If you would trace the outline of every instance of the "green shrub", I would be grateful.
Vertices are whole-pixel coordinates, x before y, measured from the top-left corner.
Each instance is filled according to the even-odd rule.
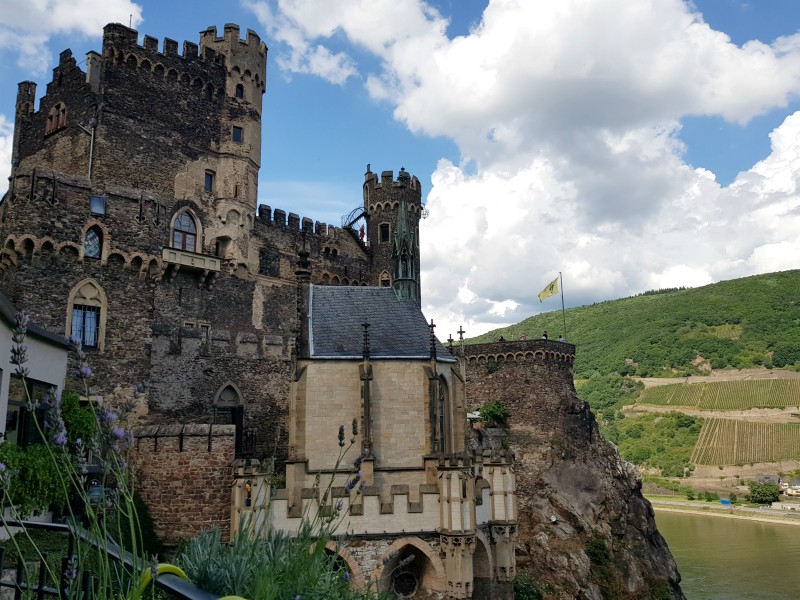
[[[530,574],[521,571],[515,578],[513,582],[514,600],[543,600],[544,596],[544,592],[541,588],[535,581]]]
[[[508,410],[502,402],[498,401],[494,401],[485,405],[478,410],[481,421],[488,423],[502,426],[506,425],[509,415]]]

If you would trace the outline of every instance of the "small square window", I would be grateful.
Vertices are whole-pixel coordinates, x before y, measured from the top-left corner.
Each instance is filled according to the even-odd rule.
[[[212,193],[214,189],[214,173],[211,171],[205,171],[204,187],[204,191],[208,193]]]
[[[106,200],[105,196],[92,195],[90,198],[90,212],[94,214],[102,215],[106,214]]]
[[[232,141],[239,143],[243,142],[243,129],[237,126],[233,126],[232,133]]]

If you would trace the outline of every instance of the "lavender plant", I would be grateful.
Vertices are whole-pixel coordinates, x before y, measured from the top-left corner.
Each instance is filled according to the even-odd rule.
[[[29,411],[44,418],[33,420],[41,442],[23,450],[7,441],[0,444],[0,500],[9,507],[12,520],[19,522],[34,510],[56,505],[65,510],[69,522],[76,528],[80,523],[88,532],[87,539],[78,535],[74,555],[69,557],[63,577],[45,558],[26,527],[11,539],[17,554],[23,556],[16,536],[22,536],[48,570],[47,575],[51,585],[58,586],[61,580],[67,584],[67,598],[81,598],[83,593],[79,585],[89,567],[95,582],[93,586],[102,598],[140,598],[142,592],[134,585],[149,567],[144,557],[142,532],[134,496],[134,481],[125,459],[131,439],[125,428],[125,417],[99,404],[97,398],[82,409],[74,395],[63,396],[52,390],[37,403],[26,386],[28,351],[25,341],[29,319],[25,313],[18,313],[12,333],[11,361],[16,367],[15,373],[22,379]],[[88,380],[94,375],[87,357],[78,340],[69,340],[80,364],[74,375],[82,386],[85,397],[89,398]],[[87,491],[87,480],[90,455],[94,458],[100,490],[99,504]],[[115,550],[123,539],[127,550],[140,559],[130,567],[111,558],[108,551]],[[3,514],[4,526],[8,527]]]

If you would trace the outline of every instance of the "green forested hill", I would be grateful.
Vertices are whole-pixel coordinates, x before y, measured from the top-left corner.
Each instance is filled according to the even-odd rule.
[[[721,282],[699,288],[647,293],[639,296],[568,309],[566,313],[567,339],[578,347],[574,374],[579,378],[595,374],[617,373],[644,376],[670,376],[698,373],[692,364],[698,356],[710,361],[712,368],[800,367],[800,271],[794,270]],[[530,339],[539,337],[545,329],[553,340],[563,334],[562,311],[557,310],[532,317],[510,327],[499,329],[467,341],[476,343],[496,340],[501,335],[510,340],[517,339],[523,331]],[[625,364],[628,358],[635,364]]]

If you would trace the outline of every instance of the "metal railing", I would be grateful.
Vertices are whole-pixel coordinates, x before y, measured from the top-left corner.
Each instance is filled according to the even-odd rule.
[[[55,597],[65,600],[69,598],[70,582],[68,575],[71,568],[70,561],[75,554],[76,536],[93,546],[98,550],[106,552],[108,557],[128,567],[139,570],[148,567],[143,561],[113,543],[100,544],[91,533],[78,526],[54,523],[6,521],[4,526],[49,531],[63,534],[67,539],[67,552],[62,560],[58,584],[49,580],[46,553],[38,561],[38,573],[35,573],[35,583],[27,577],[26,562],[22,556],[18,557],[14,581],[0,581],[0,588],[10,588],[15,590],[14,595],[15,600],[20,600],[24,592],[32,592],[38,600],[48,597]],[[217,600],[218,596],[209,593],[175,575],[163,574],[157,577],[154,582],[168,597],[184,600]],[[84,571],[80,586],[79,596],[84,600],[104,597],[103,593],[96,590],[96,581],[89,571]],[[0,573],[4,567],[5,551],[0,547]]]

